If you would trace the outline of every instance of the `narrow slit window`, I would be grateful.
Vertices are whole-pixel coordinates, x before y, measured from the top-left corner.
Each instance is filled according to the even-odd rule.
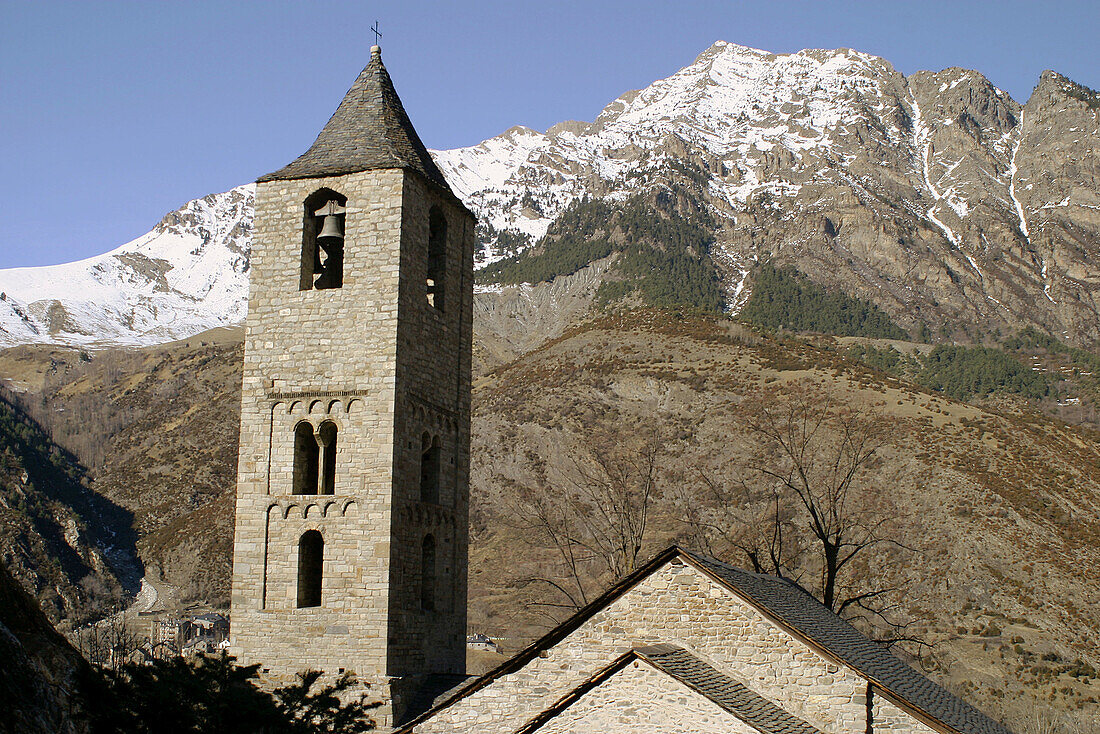
[[[304,533],[300,539],[298,549],[297,607],[301,608],[322,606],[323,558],[324,541],[321,533],[315,530],[311,530]]]
[[[313,495],[318,493],[319,456],[320,452],[318,442],[312,426],[309,422],[303,421],[295,427],[294,444],[293,494]]]
[[[433,611],[436,607],[435,601],[436,569],[436,549],[435,538],[431,535],[426,535],[422,544],[421,571],[421,608],[426,611]]]
[[[420,480],[420,501],[435,504],[439,504],[441,465],[441,450],[439,437],[432,437],[425,432],[422,439],[421,469]]]
[[[320,461],[321,469],[320,494],[330,495],[334,494],[337,450],[337,439],[338,427],[331,421],[325,421],[319,426],[318,437],[320,444],[321,459]]]
[[[447,231],[446,220],[440,207],[432,207],[429,214],[429,231],[426,287],[428,303],[436,309],[442,311],[445,302],[446,264],[446,241]]]

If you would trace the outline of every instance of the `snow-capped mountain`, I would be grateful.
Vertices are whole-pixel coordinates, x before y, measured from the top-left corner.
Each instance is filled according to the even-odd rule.
[[[0,270],[0,346],[27,343],[59,343],[73,345],[148,345],[184,338],[209,329],[241,322],[246,314],[254,186],[247,185],[192,201],[165,216],[150,232],[103,255],[61,265]]]
[[[907,145],[911,136],[892,119],[891,103],[905,97],[905,80],[883,59],[852,51],[807,51],[783,56],[719,41],[683,70],[640,91],[629,92],[610,103],[593,123],[566,122],[541,133],[519,126],[479,145],[436,153],[436,159],[458,195],[468,202],[485,222],[497,229],[515,229],[538,239],[565,204],[589,192],[595,180],[621,193],[646,185],[638,171],[657,167],[689,146],[706,156],[719,174],[711,184],[715,192],[736,206],[761,189],[785,196],[797,192],[799,186],[764,174],[758,162],[764,153],[782,149],[801,159],[806,152],[821,158],[835,151],[845,125],[869,117],[881,124],[879,142],[888,145]],[[535,206],[517,211],[508,203],[533,194]]]
[[[454,190],[479,217],[481,241],[476,258],[480,267],[533,245],[570,204],[588,196],[611,202],[675,191],[689,209],[706,209],[717,224],[716,240],[707,256],[719,274],[728,310],[736,311],[751,293],[751,265],[762,259],[793,265],[819,283],[876,302],[906,328],[974,338],[983,333],[1032,325],[1083,344],[1100,343],[1100,95],[1046,71],[1024,107],[976,71],[953,69],[904,76],[881,58],[846,49],[776,54],[718,41],[678,73],[613,100],[592,123],[569,121],[540,132],[518,126],[475,146],[432,153]],[[242,187],[187,204],[145,236],[103,256],[61,266],[0,271],[0,344],[32,342],[148,344],[243,320],[245,306],[252,188]]]
[[[612,101],[593,123],[566,122],[541,133],[520,126],[475,146],[436,153],[440,168],[483,225],[482,265],[517,251],[515,237],[499,246],[500,231],[525,233],[533,244],[570,203],[587,196],[614,201],[657,190],[685,190],[717,216],[720,232],[709,254],[722,278],[728,310],[736,311],[750,293],[750,264],[763,259],[794,266],[820,283],[876,302],[905,327],[967,338],[1030,324],[1086,345],[1100,341],[1100,94],[1046,71],[1025,107],[976,71],[956,68],[904,76],[881,58],[846,49],[778,55],[719,41],[677,74]]]

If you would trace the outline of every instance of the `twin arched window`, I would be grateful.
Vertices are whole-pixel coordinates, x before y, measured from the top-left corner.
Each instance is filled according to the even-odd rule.
[[[338,427],[333,421],[324,421],[315,433],[312,424],[307,421],[302,421],[295,426],[294,440],[293,493],[303,495],[334,494],[335,482]]]

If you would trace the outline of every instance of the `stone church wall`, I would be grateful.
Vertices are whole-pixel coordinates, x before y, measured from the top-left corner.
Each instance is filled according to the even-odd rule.
[[[367,171],[338,177],[265,182],[257,186],[252,282],[246,334],[233,591],[233,653],[282,675],[309,667],[352,670],[365,677],[461,671],[464,664],[466,548],[469,448],[469,390],[473,222],[466,211],[414,174],[396,169]],[[302,290],[304,201],[323,187],[347,198],[342,287]],[[325,421],[337,427],[334,495],[293,495],[294,431],[303,422],[317,431]],[[298,541],[310,529],[324,538],[322,606],[297,608]],[[448,225],[445,247],[447,304],[442,311],[427,303],[425,282],[430,207],[443,211]],[[440,440],[443,465],[438,502],[419,502],[421,435],[426,432]],[[426,609],[421,602],[421,542],[429,533],[437,544],[435,605]]]
[[[397,391],[392,532],[389,668],[406,672],[461,673],[465,671],[470,404],[472,321],[472,269],[474,221],[466,211],[418,176],[405,177],[403,193],[400,313],[397,335]],[[432,216],[444,224],[445,271],[442,309],[429,304],[426,283]],[[422,499],[420,484],[423,437],[440,442],[438,496],[434,501]],[[435,543],[436,577],[430,608],[422,606],[421,547],[429,534]]]
[[[866,681],[852,670],[828,661],[809,647],[791,637],[723,587],[690,566],[671,563],[659,569],[586,622],[565,639],[512,675],[507,675],[440,712],[415,730],[421,734],[458,731],[513,732],[535,713],[546,708],[613,659],[635,646],[666,642],[682,646],[721,671],[829,734],[848,734],[866,729]]]
[[[876,693],[873,697],[873,711],[874,733],[879,734],[937,734],[936,730],[919,721]]]
[[[396,370],[397,301],[404,171],[383,169],[338,177],[260,183],[257,187],[249,312],[246,326],[235,538],[231,651],[247,663],[256,662],[276,673],[291,674],[306,667],[353,669],[365,676],[384,672],[388,595],[385,561],[389,554]],[[300,291],[304,201],[323,186],[347,197],[342,288]],[[295,425],[304,420],[315,424],[328,419],[338,425],[335,495],[294,496],[290,481]],[[307,529],[318,529],[324,538],[323,606],[296,609],[298,538]],[[324,506],[329,500],[339,501],[338,512]]]
[[[617,734],[758,734],[757,730],[695,691],[645,662],[632,662],[570,706],[539,730],[540,734],[589,734],[593,732],[605,732]]]

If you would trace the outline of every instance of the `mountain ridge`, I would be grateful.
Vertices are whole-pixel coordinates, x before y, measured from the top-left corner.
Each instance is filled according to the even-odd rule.
[[[35,343],[90,347],[112,345],[140,346],[169,342],[216,327],[242,322],[247,306],[247,281],[254,186],[250,184],[194,200],[167,214],[149,232],[106,253],[66,264],[0,270],[0,347]]]
[[[593,123],[548,135],[514,129],[477,146],[439,153],[444,171],[455,179],[487,231],[480,261],[488,263],[516,252],[494,246],[500,232],[519,231],[534,239],[576,198],[590,195],[615,201],[645,190],[693,183],[675,171],[678,163],[703,173],[698,198],[724,221],[711,254],[730,293],[745,291],[749,265],[766,257],[798,268],[819,283],[876,302],[909,328],[949,329],[953,338],[980,340],[979,328],[1014,330],[1032,324],[1082,345],[1097,341],[1097,277],[1089,264],[1095,255],[1100,223],[1094,213],[1099,169],[1096,164],[1100,129],[1091,91],[1050,72],[1041,77],[1028,104],[1022,106],[976,71],[955,68],[903,76],[883,59],[851,51],[806,51],[782,56],[719,42],[677,74],[613,101]],[[484,159],[483,189],[472,192],[479,157]],[[745,299],[730,297],[727,309],[735,312]]]
[[[686,192],[690,205],[711,212],[719,225],[708,255],[723,286],[725,309],[735,314],[751,293],[752,265],[765,259],[794,267],[822,286],[875,302],[910,332],[922,327],[955,339],[980,342],[987,333],[1034,326],[1084,347],[1100,344],[1100,280],[1092,264],[1100,251],[1100,96],[1054,72],[1044,72],[1024,106],[976,71],[957,68],[903,75],[883,58],[848,49],[814,49],[779,55],[719,40],[677,73],[611,100],[593,122],[564,121],[541,133],[519,125],[473,146],[431,153],[458,196],[480,217],[477,263],[481,267],[532,248],[567,207],[587,197],[614,203],[673,190]],[[0,345],[52,342],[78,346],[158,344],[243,320],[246,294],[252,185],[187,203],[146,235],[102,256],[58,267],[0,270]]]

